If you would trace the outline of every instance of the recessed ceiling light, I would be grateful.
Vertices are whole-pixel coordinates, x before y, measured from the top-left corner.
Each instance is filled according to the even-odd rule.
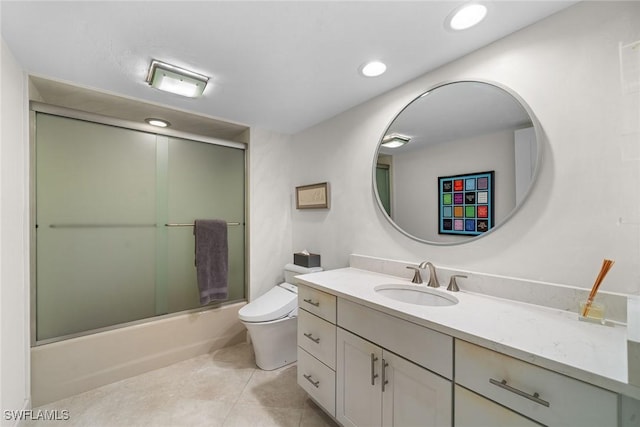
[[[485,5],[478,3],[469,3],[456,9],[450,14],[446,24],[453,30],[462,30],[470,28],[476,25],[484,19],[487,13],[487,8]]]
[[[145,121],[149,124],[153,126],[165,128],[170,126],[169,122],[165,120],[154,118],[146,118]]]
[[[402,146],[408,143],[411,139],[411,137],[395,133],[383,136],[381,146],[388,148],[397,148]]]
[[[146,80],[149,85],[160,90],[166,91],[184,96],[193,98],[201,96],[207,84],[209,77],[196,73],[192,71],[159,61],[153,60],[150,66]]]
[[[379,76],[385,72],[387,68],[385,64],[379,61],[372,61],[361,67],[361,72],[364,76],[369,77],[375,77]]]

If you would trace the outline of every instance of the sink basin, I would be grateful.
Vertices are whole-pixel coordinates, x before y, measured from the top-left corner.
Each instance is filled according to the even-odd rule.
[[[380,285],[374,288],[375,292],[387,298],[402,302],[419,305],[430,306],[450,306],[458,303],[458,299],[450,295],[425,287],[419,287],[407,285],[392,284],[390,285]]]

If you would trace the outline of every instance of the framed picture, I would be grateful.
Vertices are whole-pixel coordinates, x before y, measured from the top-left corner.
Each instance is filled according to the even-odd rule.
[[[329,208],[329,201],[328,182],[323,183],[301,186],[296,187],[296,209],[316,209]]]
[[[447,234],[473,236],[481,235],[494,227],[494,171],[438,177],[439,213],[439,234]]]

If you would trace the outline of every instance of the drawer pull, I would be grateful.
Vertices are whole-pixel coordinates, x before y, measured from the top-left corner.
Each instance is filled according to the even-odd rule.
[[[309,298],[310,299],[303,299],[303,301],[316,307],[319,307],[320,303],[319,301],[314,302],[313,300]]]
[[[382,362],[382,391],[384,394],[385,390],[385,385],[389,382],[387,378],[386,377],[386,369],[389,365],[385,360],[383,357]]]
[[[319,380],[315,381],[313,380],[311,375],[303,374],[303,377],[308,380],[311,384],[317,388],[319,388],[319,384],[320,382]]]
[[[373,352],[372,354],[371,352],[371,385],[374,386],[375,384],[375,378],[379,377],[378,376],[378,374],[375,374],[375,363],[378,359]]]
[[[518,389],[507,384],[506,380],[499,381],[492,378],[488,380],[492,384],[523,397],[524,397],[546,407],[550,407],[550,403],[544,400],[539,398],[539,393],[536,392],[532,395]]]
[[[310,340],[316,343],[318,343],[320,342],[320,338],[314,338],[311,333],[304,333],[304,336],[308,338]]]

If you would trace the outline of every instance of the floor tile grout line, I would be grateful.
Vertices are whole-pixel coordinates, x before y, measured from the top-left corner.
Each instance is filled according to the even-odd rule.
[[[229,417],[233,412],[241,398],[243,394],[249,385],[257,369],[258,368],[253,368],[251,374],[248,378],[244,386],[233,403],[233,404],[230,409],[227,413],[222,423],[222,426],[225,426],[227,421]]]

